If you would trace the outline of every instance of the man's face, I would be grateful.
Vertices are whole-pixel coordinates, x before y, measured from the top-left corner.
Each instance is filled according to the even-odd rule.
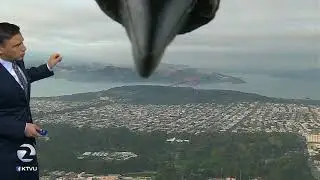
[[[1,45],[0,46],[0,57],[5,60],[11,60],[9,61],[16,60],[22,60],[25,54],[26,50],[26,48],[24,44],[23,43],[24,39],[20,33],[19,33],[15,35],[10,39],[6,41]]]

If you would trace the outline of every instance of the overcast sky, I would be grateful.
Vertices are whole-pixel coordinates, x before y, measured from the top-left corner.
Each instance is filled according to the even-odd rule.
[[[221,6],[216,17],[212,22],[193,32],[179,37],[170,45],[164,57],[162,62],[184,64],[220,68],[297,68],[320,67],[320,22],[320,0],[222,0]],[[49,55],[53,52],[58,51],[64,56],[64,61],[96,61],[120,64],[133,64],[130,45],[124,30],[119,24],[110,20],[98,7],[94,0],[1,0],[0,13],[0,20],[15,23],[21,27],[29,53]],[[197,59],[201,63],[194,63]]]

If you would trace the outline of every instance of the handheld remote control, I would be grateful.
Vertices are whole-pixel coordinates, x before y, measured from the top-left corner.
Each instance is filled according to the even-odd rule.
[[[47,132],[49,131],[45,130],[42,129],[37,132],[42,136],[45,136],[49,133]]]

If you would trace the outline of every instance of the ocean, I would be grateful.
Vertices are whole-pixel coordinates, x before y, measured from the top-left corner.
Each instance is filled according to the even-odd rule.
[[[266,75],[260,74],[227,74],[232,76],[239,77],[248,82],[243,84],[219,83],[200,85],[195,88],[208,89],[217,89],[234,90],[251,93],[255,93],[266,96],[273,97],[301,99],[307,98],[320,100],[320,82],[313,81],[295,80],[283,78],[277,78]],[[44,97],[53,96],[66,95],[85,92],[91,92],[110,89],[111,88],[126,85],[135,85],[135,83],[127,84],[123,83],[83,82],[79,82],[69,81],[62,79],[56,79],[52,77],[45,79],[33,83],[32,86],[31,97]]]

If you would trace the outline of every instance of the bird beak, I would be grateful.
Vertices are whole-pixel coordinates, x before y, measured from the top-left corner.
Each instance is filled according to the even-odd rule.
[[[132,52],[137,70],[141,77],[148,78],[155,70],[159,64],[165,51],[167,46],[172,42],[185,22],[190,11],[194,4],[195,0],[121,0],[121,6],[120,8],[122,21],[132,45]]]

